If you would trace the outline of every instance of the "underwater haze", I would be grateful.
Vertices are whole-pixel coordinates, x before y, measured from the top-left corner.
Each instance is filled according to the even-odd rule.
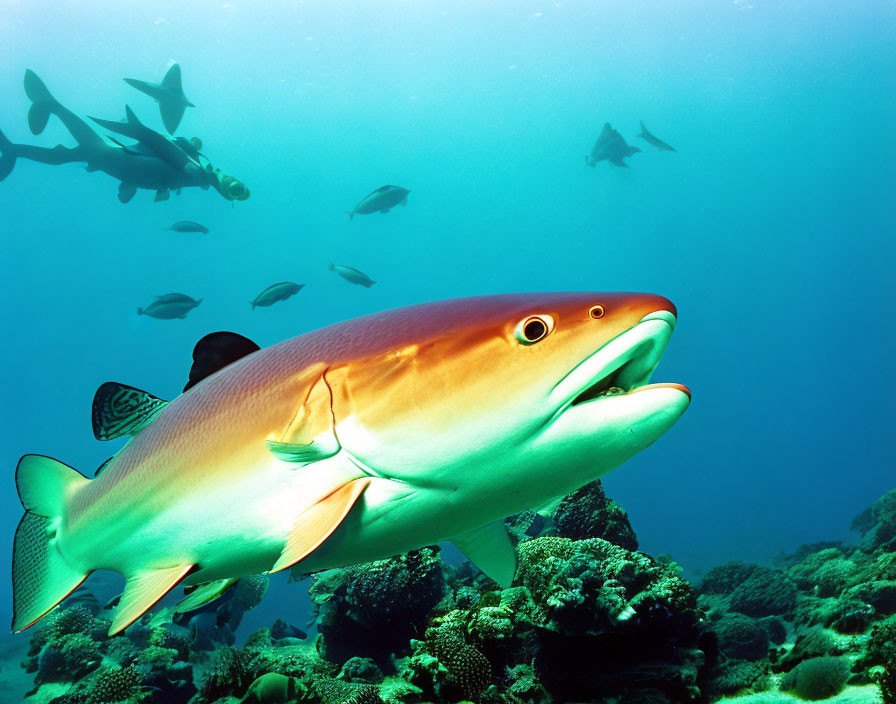
[[[691,576],[732,558],[766,563],[803,543],[848,539],[851,518],[896,485],[894,296],[896,149],[896,5],[889,1],[499,2],[44,2],[3,0],[0,24],[0,129],[14,144],[74,146],[70,134],[54,116],[41,136],[29,132],[23,74],[31,68],[63,105],[79,115],[121,120],[127,103],[149,127],[164,133],[157,103],[122,81],[125,76],[158,82],[174,61],[181,66],[188,107],[176,134],[201,139],[207,160],[251,189],[249,200],[229,203],[213,189],[188,188],[160,203],[142,189],[125,205],[117,199],[118,180],[75,164],[49,165],[20,158],[0,186],[1,277],[4,285],[0,457],[5,468],[0,504],[0,560],[10,572],[12,537],[22,514],[13,471],[24,452],[53,456],[89,476],[115,450],[92,438],[90,404],[100,383],[116,380],[170,400],[187,380],[195,341],[215,330],[233,330],[264,346],[355,316],[422,302],[472,295],[540,291],[645,291],[668,297],[678,308],[678,327],[654,380],[686,383],[694,395],[689,410],[667,435],[603,479],[606,492],[627,510],[644,553],[671,555]],[[590,169],[584,160],[607,121],[636,152],[623,168],[602,160]],[[384,214],[346,216],[365,195],[385,183],[410,189],[407,204]],[[170,291],[202,300],[184,319],[160,320],[136,312]],[[249,302],[276,281],[305,284],[287,300],[252,309]],[[357,268],[378,283],[368,288],[352,284],[328,269],[329,262]],[[640,121],[676,151],[661,151],[638,137]],[[11,588],[0,582],[0,618],[11,617]],[[166,231],[177,221],[197,221],[209,233]]]

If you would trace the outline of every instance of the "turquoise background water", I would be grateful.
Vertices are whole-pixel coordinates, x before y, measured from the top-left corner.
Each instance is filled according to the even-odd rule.
[[[33,68],[62,103],[77,113],[119,119],[127,102],[147,124],[161,129],[157,106],[120,79],[160,80],[171,60],[182,63],[185,93],[199,107],[187,110],[179,134],[202,137],[210,161],[247,183],[253,196],[233,207],[212,191],[191,190],[160,204],[144,190],[127,206],[116,201],[117,181],[74,165],[54,167],[21,160],[0,187],[2,306],[0,481],[0,562],[7,565],[20,509],[13,481],[15,462],[25,451],[52,455],[89,474],[115,449],[92,439],[89,409],[97,385],[115,379],[170,399],[185,383],[193,343],[211,330],[232,329],[267,345],[348,317],[428,300],[494,292],[558,290],[641,290],[665,294],[677,304],[681,321],[655,380],[685,382],[695,393],[691,409],[667,436],[606,479],[607,491],[627,508],[645,551],[671,554],[694,573],[726,558],[765,559],[805,542],[847,537],[851,517],[896,483],[894,442],[894,234],[896,7],[890,2],[476,2],[254,3],[244,2],[58,3],[4,0],[0,22],[0,127],[13,141],[46,146],[73,142],[55,118],[41,137],[27,132],[24,69]],[[606,120],[642,150],[625,169],[583,161]],[[412,189],[407,208],[350,220],[344,215],[364,194],[387,182]],[[135,308],[173,290],[204,299],[186,320],[160,321],[136,316]],[[283,279],[308,285],[288,302],[252,312],[247,302],[268,285]],[[368,290],[348,284],[326,270],[328,260],[357,267],[381,283]],[[659,152],[635,138],[640,120],[679,151]],[[184,218],[208,225],[209,235],[178,234],[160,229]],[[8,585],[0,583],[0,616],[9,610]]]

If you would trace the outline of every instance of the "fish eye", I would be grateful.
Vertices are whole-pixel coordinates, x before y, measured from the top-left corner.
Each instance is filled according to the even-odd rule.
[[[546,315],[532,315],[522,320],[517,326],[514,332],[514,337],[520,344],[527,345],[533,344],[545,338],[553,330],[554,324],[553,317]]]
[[[593,319],[599,319],[603,317],[605,313],[604,307],[600,305],[593,305],[589,310],[589,316]]]

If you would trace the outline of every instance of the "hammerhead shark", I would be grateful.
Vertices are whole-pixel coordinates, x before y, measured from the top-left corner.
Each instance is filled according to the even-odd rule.
[[[661,437],[688,408],[691,393],[682,384],[649,384],[676,324],[676,308],[662,296],[632,293],[547,293],[488,296],[429,303],[366,316],[307,333],[264,349],[233,333],[214,333],[197,343],[187,391],[170,402],[116,382],[103,383],[94,399],[92,417],[97,439],[132,438],[92,480],[49,456],[25,455],[18,464],[15,483],[26,512],[15,534],[13,559],[13,630],[22,631],[39,620],[97,569],[116,570],[127,582],[109,633],[122,631],[179,583],[193,585],[288,569],[305,573],[386,557],[450,539],[488,575],[506,587],[514,578],[518,558],[502,518],[558,499],[616,467]]]
[[[13,143],[0,131],[0,182],[13,170],[16,159],[23,158],[47,164],[85,163],[87,172],[102,171],[121,181],[117,196],[122,203],[130,202],[138,189],[154,190],[156,201],[169,199],[170,191],[193,186],[207,189],[211,186],[227,200],[246,200],[250,194],[249,189],[236,179],[213,168],[209,162],[202,166],[199,153],[194,144],[185,140],[171,140],[143,125],[130,108],[126,108],[127,120],[122,123],[95,119],[97,123],[111,131],[137,140],[136,144],[128,147],[112,137],[108,143],[84,121],[56,100],[39,77],[30,69],[25,72],[24,83],[26,94],[32,102],[28,115],[28,124],[33,134],[38,135],[43,132],[51,115],[58,117],[77,142],[77,146],[70,148],[59,145],[47,148]]]
[[[607,160],[619,167],[628,167],[623,159],[640,152],[639,148],[628,145],[618,131],[612,128],[609,122],[605,124],[590,154],[585,157],[586,164],[593,167],[600,161]]]
[[[125,82],[153,98],[159,103],[161,116],[164,125],[169,134],[173,135],[179,125],[185,111],[186,107],[196,107],[186,97],[183,91],[182,84],[181,70],[179,64],[175,63],[168,70],[161,83],[153,83],[131,78],[124,78]]]

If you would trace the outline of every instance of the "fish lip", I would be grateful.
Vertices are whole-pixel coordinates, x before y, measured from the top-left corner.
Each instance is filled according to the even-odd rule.
[[[618,395],[627,395],[652,388],[675,388],[690,396],[688,388],[679,384],[648,385],[651,376],[658,365],[667,346],[676,322],[675,315],[666,309],[647,314],[635,325],[606,343],[574,367],[555,385],[550,393],[551,406],[557,409],[557,415],[571,407],[603,402]],[[608,388],[618,388],[622,391],[607,395]]]

